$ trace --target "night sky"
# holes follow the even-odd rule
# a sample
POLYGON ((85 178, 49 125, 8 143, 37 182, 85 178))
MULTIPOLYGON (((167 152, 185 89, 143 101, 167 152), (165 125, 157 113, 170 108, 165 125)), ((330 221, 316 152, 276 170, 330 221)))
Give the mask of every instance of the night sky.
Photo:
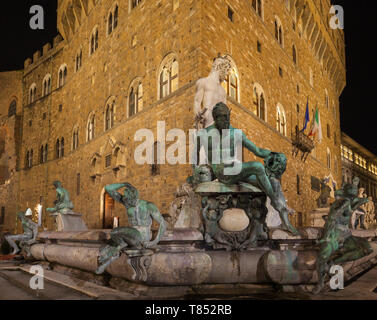
MULTIPOLYGON (((341 127, 343 131, 372 152, 377 156, 377 143, 376 134, 373 132, 377 125, 374 117, 376 105, 377 82, 376 77, 377 73, 376 34, 376 1, 361 0, 357 1, 345 0, 332 0, 333 4, 343 5, 345 13, 345 25, 347 72, 347 85, 341 97, 340 111, 341 115, 341 127)), ((0 53, 0 71, 22 69, 24 61, 27 57, 31 57, 36 50, 41 50, 43 45, 48 41, 52 43, 53 37, 57 34, 56 21, 57 0, 14 0, 4 3, 0 12, 0 38, 2 43, 0 53), (30 30, 29 21, 32 16, 29 12, 30 7, 37 4, 45 9, 45 30, 30 30)))

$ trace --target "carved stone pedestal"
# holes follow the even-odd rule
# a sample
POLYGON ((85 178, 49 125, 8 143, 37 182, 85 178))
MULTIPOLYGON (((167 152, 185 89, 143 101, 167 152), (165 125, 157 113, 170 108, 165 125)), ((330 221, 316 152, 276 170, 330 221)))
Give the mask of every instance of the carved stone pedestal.
POLYGON ((65 210, 67 211, 63 211, 50 215, 55 217, 55 220, 57 231, 65 231, 63 232, 72 231, 84 231, 88 230, 88 229, 85 223, 82 218, 82 215, 78 213, 74 212, 70 210, 65 210))
POLYGON ((268 239, 267 228, 265 221, 268 210, 265 205, 266 203, 266 195, 259 189, 249 184, 243 183, 236 185, 226 185, 216 181, 200 183, 195 189, 196 193, 202 197, 202 213, 204 230, 203 230, 206 243, 215 249, 238 250, 256 246, 258 240, 264 240, 268 239))

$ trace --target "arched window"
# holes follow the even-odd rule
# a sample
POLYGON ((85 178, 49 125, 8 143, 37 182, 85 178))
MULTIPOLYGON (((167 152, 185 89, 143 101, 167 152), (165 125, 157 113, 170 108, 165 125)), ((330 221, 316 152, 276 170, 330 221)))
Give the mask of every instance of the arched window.
POLYGON ((313 88, 314 84, 314 77, 313 72, 311 68, 309 68, 309 78, 310 84, 313 88))
POLYGON ((253 0, 252 2, 252 6, 254 10, 255 10, 258 15, 258 16, 262 18, 262 0, 253 0))
POLYGON ((136 104, 135 97, 134 88, 131 88, 131 89, 129 97, 129 117, 135 114, 136 112, 136 104))
POLYGON ((165 68, 164 67, 160 75, 160 97, 162 97, 162 98, 168 95, 169 93, 169 82, 168 70, 165 68))
POLYGON ((178 85, 179 65, 177 60, 174 54, 169 54, 163 61, 159 69, 159 97, 160 99, 165 97, 178 89, 178 85))
POLYGON ((113 24, 113 29, 115 29, 118 25, 118 19, 119 9, 117 4, 115 7, 114 13, 113 24))
POLYGON ((130 0, 130 8, 131 10, 138 6, 142 1, 143 0, 130 0))
POLYGON ((108 34, 111 34, 113 29, 113 16, 112 12, 110 12, 108 20, 108 34))
POLYGON ((266 121, 266 105, 265 96, 264 92, 262 88, 259 84, 255 84, 254 86, 253 95, 253 108, 252 110, 256 116, 257 115, 260 119, 266 121))
POLYGON ((331 131, 330 126, 331 125, 327 124, 327 136, 330 140, 331 138, 331 131))
POLYGON ((56 157, 57 159, 60 158, 60 141, 61 140, 57 139, 56 144, 56 151, 55 149, 56 153, 56 157))
POLYGON ((43 86, 42 84, 43 89, 42 92, 43 96, 45 96, 51 93, 51 75, 49 74, 47 75, 46 75, 43 81, 43 86))
POLYGON ((240 89, 238 72, 236 67, 233 61, 232 61, 229 56, 228 58, 231 62, 231 68, 224 82, 221 84, 225 90, 228 96, 232 97, 234 99, 238 102, 240 102, 240 89))
POLYGON ((108 34, 109 36, 116 27, 117 27, 118 23, 118 17, 119 11, 117 3, 114 8, 110 11, 108 19, 108 34))
POLYGON ((90 54, 93 54, 98 48, 98 29, 99 28, 95 27, 92 32, 90 40, 90 54))
POLYGON ((91 114, 89 117, 87 127, 87 141, 90 141, 94 139, 95 133, 95 114, 91 114))
POLYGON ((329 110, 329 98, 327 89, 325 89, 325 105, 328 110, 329 110))
POLYGON ((159 143, 156 141, 153 146, 153 163, 151 166, 151 172, 152 176, 155 176, 160 174, 160 165, 158 159, 158 153, 159 143))
POLYGON ((129 109, 128 116, 130 117, 135 114, 141 111, 143 107, 143 87, 141 82, 135 81, 134 82, 131 87, 129 97, 129 109))
POLYGON ((44 145, 42 145, 40 151, 40 162, 41 164, 44 163, 44 145))
POLYGON ((113 100, 106 104, 105 119, 105 131, 110 129, 113 127, 114 123, 115 105, 115 100, 113 100))
POLYGON ((62 65, 59 69, 58 78, 58 87, 63 87, 61 86, 65 85, 67 76, 67 67, 66 65, 62 65))
POLYGON ((283 107, 279 104, 276 109, 277 109, 276 118, 277 124, 276 128, 279 133, 285 136, 287 135, 287 130, 286 117, 285 112, 283 107))
POLYGON ((17 104, 16 100, 12 100, 12 101, 9 107, 8 112, 8 117, 10 117, 14 115, 16 115, 17 111, 17 104))
POLYGON ((43 162, 46 163, 48 159, 48 144, 45 144, 43 155, 43 162))
POLYGON ((60 157, 63 157, 64 155, 64 138, 61 138, 60 147, 60 157))
POLYGON ((292 55, 294 64, 297 64, 297 52, 295 47, 293 44, 292 49, 292 55))
POLYGON ((82 49, 80 49, 80 51, 76 56, 76 72, 81 68, 82 64, 82 49))
POLYGON ((77 128, 75 128, 73 132, 72 143, 72 150, 76 150, 78 148, 79 144, 79 129, 77 128))
POLYGON ((29 104, 34 103, 36 100, 36 84, 34 83, 30 86, 29 91, 29 104))
POLYGON ((27 151, 26 156, 26 162, 25 167, 27 168, 31 168, 33 165, 33 149, 29 150, 31 151, 27 151))
POLYGON ((274 24, 275 28, 275 37, 279 44, 282 46, 284 45, 283 34, 282 24, 280 20, 277 16, 275 16, 275 20, 274 24))
POLYGON ((327 166, 330 170, 331 168, 331 153, 328 147, 327 150, 327 166))
POLYGON ((48 144, 44 144, 46 145, 42 145, 40 151, 40 163, 42 164, 47 162, 48 152, 48 144))

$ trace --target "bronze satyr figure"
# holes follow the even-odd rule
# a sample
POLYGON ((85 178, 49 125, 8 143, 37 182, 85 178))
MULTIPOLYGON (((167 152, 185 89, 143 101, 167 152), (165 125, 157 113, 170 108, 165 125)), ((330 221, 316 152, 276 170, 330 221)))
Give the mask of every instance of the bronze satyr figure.
POLYGON ((166 223, 155 204, 145 200, 138 199, 139 194, 137 189, 130 184, 126 182, 124 183, 107 185, 104 190, 115 200, 122 204, 127 209, 128 221, 131 227, 119 227, 112 230, 111 235, 110 244, 100 250, 100 254, 98 259, 99 265, 96 274, 102 274, 106 268, 113 261, 120 257, 120 253, 124 248, 141 250, 155 247, 162 237, 166 229, 166 223), (151 230, 152 218, 159 223, 159 229, 156 238, 151 242, 152 236, 151 230), (123 195, 117 191, 118 189, 126 187, 123 195))
POLYGON ((22 249, 24 249, 27 255, 30 256, 30 246, 35 243, 38 233, 38 225, 28 218, 28 217, 32 215, 32 211, 29 209, 25 212, 21 212, 17 213, 17 217, 21 222, 24 233, 16 235, 9 235, 5 236, 6 240, 13 249, 12 255, 17 254, 22 249), (19 241, 19 245, 21 249, 17 246, 16 241, 19 241))

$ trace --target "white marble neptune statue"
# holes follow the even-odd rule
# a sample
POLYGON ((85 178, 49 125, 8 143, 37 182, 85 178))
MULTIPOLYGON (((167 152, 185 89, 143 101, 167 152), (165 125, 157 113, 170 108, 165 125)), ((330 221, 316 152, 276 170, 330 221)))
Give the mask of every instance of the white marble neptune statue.
POLYGON ((231 61, 225 56, 223 57, 219 55, 218 57, 214 59, 211 72, 207 77, 199 79, 196 83, 196 92, 194 100, 195 124, 197 130, 206 128, 213 124, 214 122, 212 115, 213 108, 217 103, 222 102, 226 104, 226 93, 221 84, 226 78, 231 68, 231 61))

